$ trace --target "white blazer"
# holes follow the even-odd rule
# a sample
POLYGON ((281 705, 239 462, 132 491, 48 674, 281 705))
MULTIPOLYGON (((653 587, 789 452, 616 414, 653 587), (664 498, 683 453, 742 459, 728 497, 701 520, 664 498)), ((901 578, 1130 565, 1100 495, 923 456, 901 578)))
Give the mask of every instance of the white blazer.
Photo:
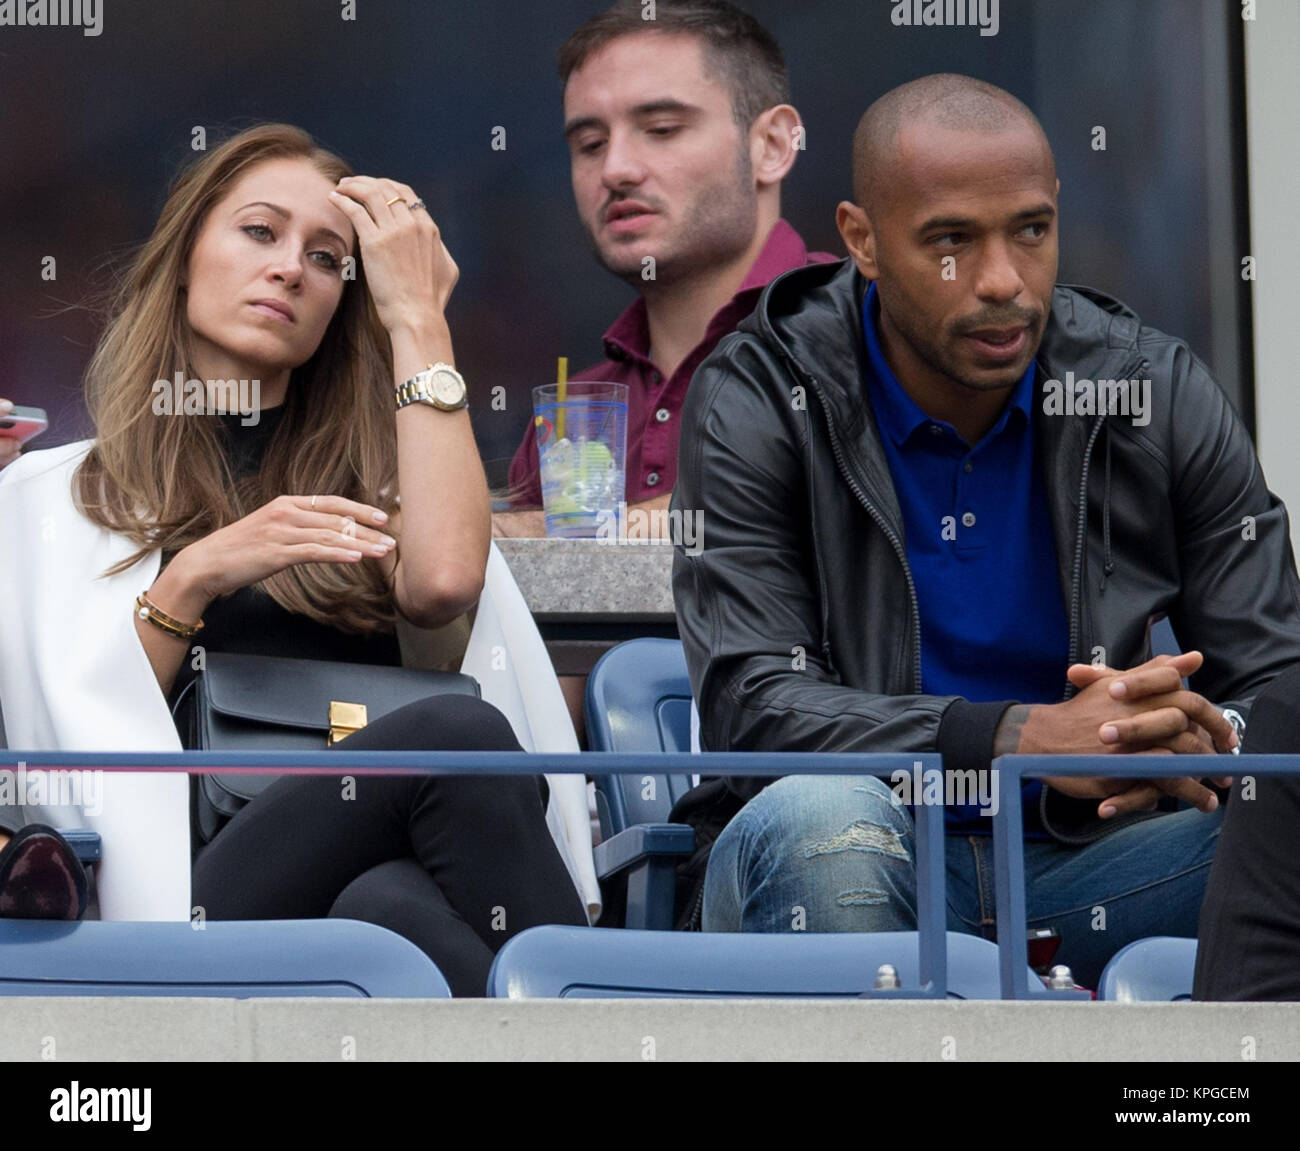
MULTIPOLYGON (((132 611, 136 595, 155 581, 161 561, 157 549, 119 575, 101 579, 101 572, 137 550, 128 539, 93 524, 74 507, 71 477, 91 445, 83 442, 25 454, 0 473, 0 702, 8 745, 18 751, 176 752, 182 748, 165 701, 136 632, 132 611)), ((101 794, 87 787, 80 807, 47 802, 60 797, 47 779, 44 796, 35 772, 27 776, 22 821, 98 831, 105 851, 96 879, 101 918, 119 920, 187 920, 191 916, 189 778, 177 772, 103 773, 101 794)), ((494 545, 463 669, 480 680, 483 696, 506 714, 523 748, 539 752, 577 752, 577 741, 549 657, 507 565, 494 545)), ((551 798, 546 820, 592 920, 599 914, 600 896, 594 870, 585 780, 580 776, 548 776, 551 798)))

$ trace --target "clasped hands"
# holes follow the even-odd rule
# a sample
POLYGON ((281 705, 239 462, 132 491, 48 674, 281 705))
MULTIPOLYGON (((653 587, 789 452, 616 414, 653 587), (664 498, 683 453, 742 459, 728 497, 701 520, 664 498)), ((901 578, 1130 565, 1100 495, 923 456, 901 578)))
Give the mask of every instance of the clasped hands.
MULTIPOLYGON (((1214 704, 1182 686, 1182 679, 1194 673, 1204 661, 1201 652, 1193 651, 1174 656, 1162 655, 1127 671, 1083 664, 1072 665, 1066 674, 1078 693, 1061 704, 1010 709, 1002 724, 1020 724, 1017 754, 1070 754, 1131 753, 1150 755, 1210 754, 1233 749, 1238 743, 1236 731, 1214 704)), ((1195 778, 1120 778, 1068 776, 1044 778, 1044 782, 1068 796, 1099 799, 1098 814, 1103 819, 1130 812, 1153 809, 1163 794, 1183 798, 1205 813, 1217 809, 1219 797, 1195 778)), ((1215 786, 1228 787, 1230 777, 1214 778, 1215 786)))

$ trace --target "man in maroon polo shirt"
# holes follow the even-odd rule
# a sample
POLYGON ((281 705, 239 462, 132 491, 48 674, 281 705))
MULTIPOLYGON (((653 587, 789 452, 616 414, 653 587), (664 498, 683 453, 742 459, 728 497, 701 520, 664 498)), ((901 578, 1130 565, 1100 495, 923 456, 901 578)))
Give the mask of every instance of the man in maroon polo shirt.
MULTIPOLYGON (((606 360, 572 378, 627 383, 629 390, 627 500, 630 507, 666 508, 675 481, 679 415, 691 377, 699 363, 753 310, 763 286, 786 270, 835 257, 808 253, 796 231, 780 217, 780 186, 804 141, 798 113, 789 103, 785 65, 779 45, 751 16, 723 0, 660 0, 650 21, 640 0, 624 0, 574 31, 560 52, 565 122, 576 205, 599 262, 640 293, 604 336, 606 360)), ((515 509, 541 507, 537 441, 530 425, 510 467, 509 482, 515 509)), ((539 510, 515 510, 494 516, 494 535, 544 535, 544 518, 539 510)))

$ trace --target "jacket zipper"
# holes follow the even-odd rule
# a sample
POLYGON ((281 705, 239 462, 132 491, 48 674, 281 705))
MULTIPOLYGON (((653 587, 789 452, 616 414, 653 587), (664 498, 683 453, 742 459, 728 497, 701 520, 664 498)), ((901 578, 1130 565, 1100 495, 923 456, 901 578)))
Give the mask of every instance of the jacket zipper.
POLYGON ((892 545, 902 568, 908 590, 913 654, 913 690, 917 695, 922 693, 921 642, 919 618, 919 601, 902 542, 885 518, 867 497, 848 467, 829 406, 816 378, 803 373, 816 391, 826 419, 833 454, 840 472, 859 501, 892 545))
MULTIPOLYGON (((1080 662, 1079 635, 1081 624, 1081 600, 1080 595, 1083 559, 1086 537, 1087 504, 1086 495, 1092 451, 1106 419, 1105 413, 1096 418, 1086 446, 1079 488, 1079 507, 1077 517, 1075 546, 1072 568, 1068 658, 1073 662, 1080 662)), ((1066 686, 1062 701, 1070 700, 1077 690, 1067 679, 1066 686)))
MULTIPOLYGON (((1079 487, 1079 505, 1076 527, 1076 537, 1072 569, 1069 637, 1068 651, 1071 662, 1089 662, 1082 659, 1079 644, 1081 624, 1081 586, 1083 559, 1086 542, 1087 490, 1092 451, 1107 418, 1106 413, 1100 413, 1096 418, 1086 446, 1079 487)), ((1125 367, 1118 378, 1128 379, 1132 371, 1141 368, 1147 361, 1145 357, 1140 357, 1125 367)), ((1078 689, 1067 680, 1062 702, 1071 699, 1078 689)))
POLYGON ((705 886, 702 879, 697 885, 697 890, 692 909, 683 930, 697 932, 702 930, 702 908, 705 886))

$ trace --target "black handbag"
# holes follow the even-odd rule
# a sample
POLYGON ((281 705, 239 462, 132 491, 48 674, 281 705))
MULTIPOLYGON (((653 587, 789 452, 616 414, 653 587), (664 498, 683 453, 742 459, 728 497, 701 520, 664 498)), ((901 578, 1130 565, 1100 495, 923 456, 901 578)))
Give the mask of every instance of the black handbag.
MULTIPOLYGON (((172 714, 185 748, 195 750, 230 751, 321 751, 357 729, 403 706, 440 693, 480 696, 479 684, 473 677, 458 673, 399 667, 211 652, 207 654, 204 667, 176 700, 172 714)), ((192 792, 194 828, 202 842, 210 842, 229 818, 280 777, 269 773, 206 773, 198 775, 192 792)))

